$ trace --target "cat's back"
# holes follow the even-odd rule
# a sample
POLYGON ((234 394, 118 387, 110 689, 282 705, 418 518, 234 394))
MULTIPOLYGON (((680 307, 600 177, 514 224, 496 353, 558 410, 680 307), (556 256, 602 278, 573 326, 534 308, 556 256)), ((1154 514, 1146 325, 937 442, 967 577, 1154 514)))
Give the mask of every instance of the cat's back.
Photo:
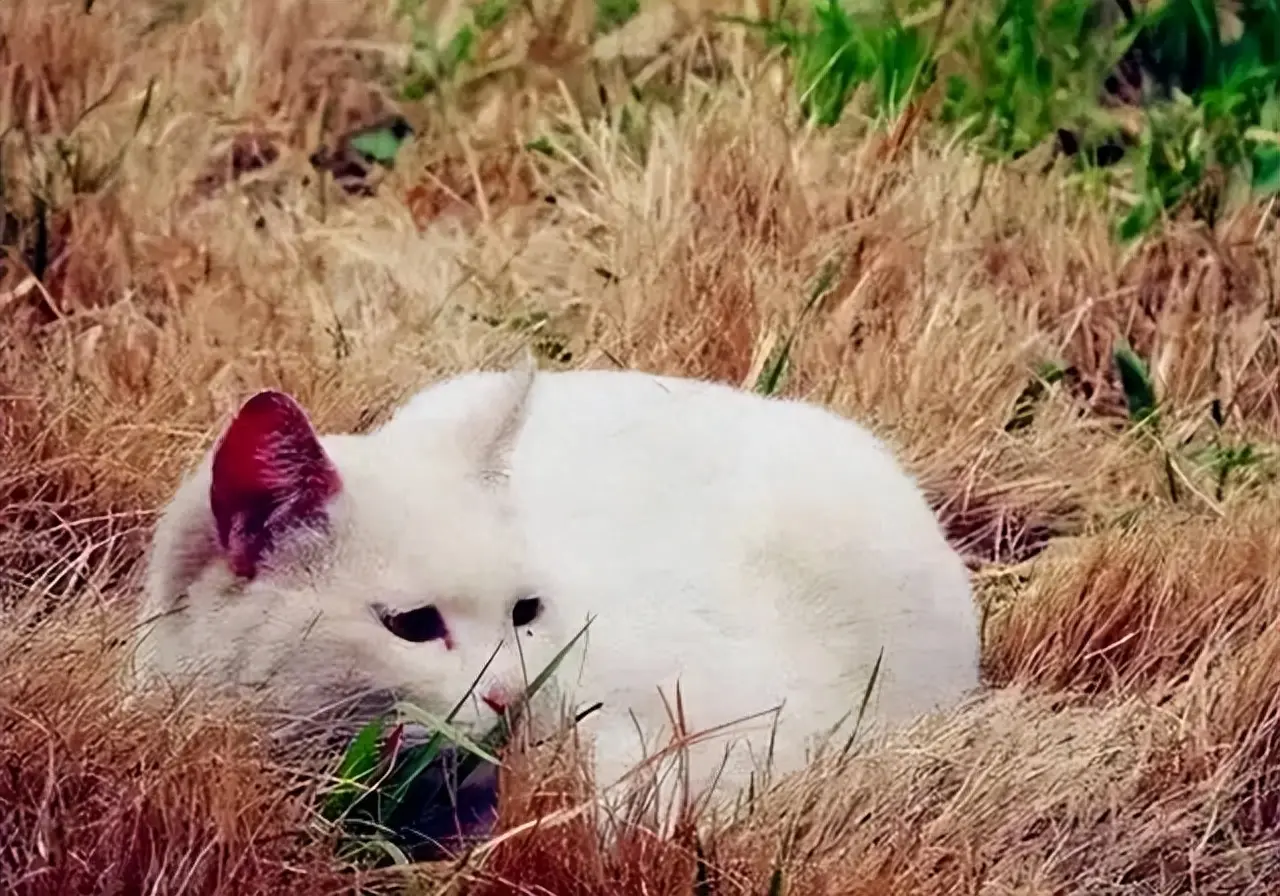
POLYGON ((525 471, 560 469, 580 483, 599 475, 596 485, 610 492, 630 486, 645 493, 664 492, 689 497, 720 491, 719 505, 726 513, 755 508, 792 509, 803 514, 829 502, 859 495, 870 522, 882 531, 892 517, 904 514, 912 525, 934 519, 920 492, 887 445, 863 424, 810 402, 768 398, 720 383, 626 371, 576 371, 539 376, 516 458, 525 471))
MULTIPOLYGON (((531 527, 550 533, 533 536, 612 547, 622 538, 642 539, 655 551, 682 544, 689 550, 723 551, 730 542, 768 551, 789 540, 785 550, 811 555, 846 550, 852 541, 894 552, 947 551, 933 512, 886 444, 861 424, 813 403, 767 398, 720 383, 630 371, 540 372, 534 380, 511 459, 511 485, 531 527)), ((477 371, 438 384, 417 395, 398 416, 421 421, 454 415, 494 394, 504 374, 477 371)))
MULTIPOLYGON (((977 681, 977 623, 964 564, 948 544, 927 499, 887 446, 866 427, 813 403, 769 399, 725 385, 635 372, 579 371, 537 375, 511 459, 508 483, 530 552, 562 602, 594 608, 607 599, 618 614, 605 619, 643 647, 653 668, 685 668, 712 643, 720 664, 729 652, 755 658, 733 673, 766 689, 775 685, 752 678, 754 665, 773 668, 760 651, 773 651, 796 680, 839 690, 847 686, 849 669, 865 674, 882 646, 897 661, 886 665, 887 705, 903 713, 949 699, 977 681)), ((437 386, 420 396, 420 408, 433 414, 480 399, 499 382, 499 374, 474 374, 437 386)))
MULTIPOLYGON (((530 519, 531 541, 582 587, 618 587, 645 606, 653 646, 667 630, 664 618, 681 620, 675 643, 741 649, 759 663, 760 631, 800 690, 814 689, 815 713, 828 697, 867 677, 881 647, 885 650, 880 713, 902 717, 954 699, 977 683, 978 621, 964 562, 949 544, 932 506, 888 445, 864 425, 813 403, 766 398, 727 386, 641 373, 548 375, 536 393, 513 475, 530 519), (725 636, 743 631, 748 650, 725 636), (684 629, 707 629, 691 641, 684 629)), ((754 673, 745 667, 734 672, 748 682, 754 673)))
MULTIPOLYGON (((910 526, 927 525, 933 520, 918 491, 886 445, 863 425, 812 403, 768 398, 716 382, 631 371, 584 370, 539 373, 534 381, 511 459, 512 483, 535 505, 559 494, 561 503, 572 500, 611 507, 615 513, 666 513, 675 501, 685 518, 696 521, 767 507, 809 515, 816 507, 857 494, 867 523, 882 532, 892 531, 899 516, 910 526)), ((419 393, 397 415, 399 425, 465 415, 467 409, 490 399, 505 373, 473 372, 441 382, 419 393)))

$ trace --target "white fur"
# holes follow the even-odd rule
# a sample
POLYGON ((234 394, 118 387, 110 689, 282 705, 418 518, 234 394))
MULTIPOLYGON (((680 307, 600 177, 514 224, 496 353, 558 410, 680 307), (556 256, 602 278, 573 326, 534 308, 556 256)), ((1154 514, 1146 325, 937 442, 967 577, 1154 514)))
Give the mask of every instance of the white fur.
MULTIPOLYGON (((635 373, 591 371, 532 374, 528 371, 463 375, 420 392, 380 429, 364 436, 326 435, 320 440, 342 476, 343 489, 330 504, 331 530, 299 534, 280 546, 253 581, 236 580, 219 554, 209 504, 209 458, 180 487, 157 529, 142 616, 155 619, 137 654, 143 676, 204 669, 215 680, 264 689, 298 712, 311 712, 340 695, 372 690, 370 709, 394 694, 440 716, 449 711, 500 644, 482 687, 519 688, 594 616, 581 647, 561 666, 550 696, 580 707, 600 700, 605 706, 581 724, 593 739, 598 785, 607 786, 666 740, 677 680, 688 726, 694 733, 782 707, 777 719, 768 715, 728 730, 688 754, 695 793, 717 778, 726 797, 740 791, 771 747, 775 774, 802 766, 810 746, 858 709, 881 649, 884 657, 868 716, 883 726, 896 726, 926 712, 953 706, 978 685, 979 628, 966 570, 915 484, 867 429, 812 404, 764 398, 721 385, 635 373), (455 645, 398 641, 370 610, 374 602, 403 610, 435 602, 451 628, 455 645), (531 591, 544 597, 546 611, 513 643, 511 601, 531 591), (724 764, 730 734, 750 746, 724 764)), ((494 723, 492 710, 471 700, 456 722, 474 732, 494 723)))

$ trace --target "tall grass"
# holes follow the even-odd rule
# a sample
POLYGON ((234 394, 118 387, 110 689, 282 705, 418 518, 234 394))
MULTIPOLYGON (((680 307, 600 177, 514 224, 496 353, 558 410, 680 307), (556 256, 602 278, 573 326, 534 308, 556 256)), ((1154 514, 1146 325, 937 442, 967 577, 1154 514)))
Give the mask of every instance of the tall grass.
POLYGON ((1108 18, 1074 2, 774 7, 544 3, 509 7, 298 0, 277 3, 12 0, 0 7, 0 769, 0 877, 5 893, 385 892, 719 894, 1271 893, 1280 881, 1275 526, 1280 419, 1274 214, 1274 12, 1262 2, 1221 9, 1179 0, 1108 18), (986 694, 877 748, 816 757, 813 767, 753 793, 733 819, 687 818, 667 840, 633 827, 602 843, 593 824, 588 738, 451 747, 457 733, 411 710, 371 723, 342 756, 280 757, 248 712, 176 691, 126 703, 117 675, 154 510, 244 396, 266 385, 293 392, 326 431, 365 431, 415 388, 453 371, 487 365, 532 342, 548 368, 622 366, 715 379, 780 397, 803 396, 864 419, 899 450, 970 566, 983 615, 986 694), (441 819, 409 817, 451 788, 483 803, 496 785, 497 816, 442 860, 411 832, 441 819))
POLYGON ((1122 24, 1098 12, 1112 5, 1091 0, 992 0, 952 13, 952 3, 928 7, 910 2, 900 14, 891 3, 852 11, 836 0, 818 0, 796 26, 780 18, 762 22, 769 42, 787 48, 803 112, 819 125, 834 125, 852 104, 879 120, 894 121, 904 113, 907 102, 933 93, 939 119, 955 128, 958 136, 1000 156, 1016 158, 1046 144, 1067 142, 1080 162, 1096 164, 1097 154, 1077 152, 1082 143, 1093 148, 1120 138, 1134 144, 1114 185, 1131 194, 1118 208, 1117 236, 1126 242, 1148 232, 1165 216, 1186 207, 1211 223, 1243 196, 1267 197, 1280 188, 1280 144, 1276 128, 1275 86, 1279 70, 1280 12, 1267 0, 1244 2, 1227 12, 1208 0, 1180 0, 1125 10, 1122 24), (1140 79, 1135 98, 1143 110, 1136 131, 1107 110, 1103 100, 1126 62, 1140 79), (855 101, 856 89, 866 85, 865 102, 855 101))

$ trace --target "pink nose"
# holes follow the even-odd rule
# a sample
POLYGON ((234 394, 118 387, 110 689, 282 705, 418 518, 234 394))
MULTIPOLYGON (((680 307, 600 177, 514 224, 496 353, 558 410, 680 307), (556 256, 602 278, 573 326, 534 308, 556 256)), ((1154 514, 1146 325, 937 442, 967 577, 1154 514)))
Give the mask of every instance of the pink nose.
POLYGON ((481 697, 482 702, 499 715, 505 714, 509 702, 499 690, 495 689, 486 692, 481 697))

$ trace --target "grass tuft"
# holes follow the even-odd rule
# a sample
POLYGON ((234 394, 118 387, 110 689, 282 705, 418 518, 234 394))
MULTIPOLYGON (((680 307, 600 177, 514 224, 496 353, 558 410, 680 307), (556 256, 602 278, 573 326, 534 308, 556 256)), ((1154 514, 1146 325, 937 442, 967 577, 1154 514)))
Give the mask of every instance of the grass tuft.
MULTIPOLYGON (((9 0, 0 12, 0 770, 0 888, 13 894, 364 892, 656 894, 1251 894, 1280 889, 1276 519, 1280 423, 1275 196, 1280 25, 1270 4, 1171 0, 1124 12, 1088 3, 725 5, 538 0, 527 5, 341 2, 9 0), (442 861, 422 862, 379 827, 418 798, 393 775, 368 797, 400 735, 390 719, 339 756, 283 756, 267 743, 251 713, 174 693, 124 701, 121 641, 155 509, 241 401, 261 387, 293 392, 325 430, 368 430, 414 389, 452 372, 496 363, 529 346, 548 368, 630 367, 720 380, 781 398, 805 397, 862 418, 896 447, 970 565, 984 620, 983 665, 992 690, 873 749, 819 756, 811 770, 755 787, 733 818, 700 819, 692 802, 667 841, 633 827, 599 843, 581 737, 478 744, 499 759, 496 837, 442 861)), ((411 779, 434 789, 420 753, 402 752, 411 779)), ((653 794, 638 774, 633 810, 653 794)))

